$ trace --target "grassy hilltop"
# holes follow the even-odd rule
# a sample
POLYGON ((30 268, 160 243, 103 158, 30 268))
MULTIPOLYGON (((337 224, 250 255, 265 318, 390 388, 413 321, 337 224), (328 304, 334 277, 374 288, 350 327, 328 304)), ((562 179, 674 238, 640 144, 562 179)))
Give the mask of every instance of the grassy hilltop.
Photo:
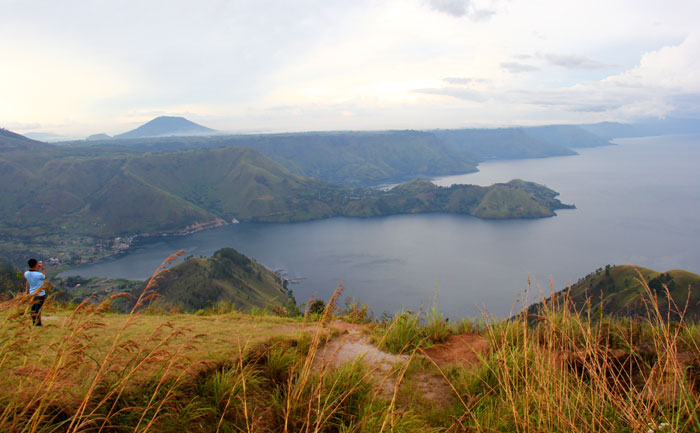
POLYGON ((214 432, 464 432, 696 432, 700 427, 700 328, 683 322, 670 324, 660 315, 639 322, 604 316, 593 322, 588 315, 548 305, 533 323, 525 313, 504 321, 486 317, 448 323, 437 310, 422 314, 399 312, 392 318, 377 321, 367 316, 367 306, 347 301, 344 307, 338 305, 339 291, 330 299, 325 309, 300 315, 287 309, 251 314, 210 309, 201 314, 168 314, 141 310, 150 291, 146 290, 131 315, 109 313, 109 303, 65 308, 51 301, 45 306, 45 328, 28 327, 28 299, 20 297, 0 303, 0 430, 15 432, 214 432))
MULTIPOLYGON (((571 287, 560 292, 546 302, 552 302, 552 299, 570 303, 571 308, 581 311, 588 310, 608 316, 627 317, 633 318, 654 316, 654 312, 649 310, 648 295, 654 296, 654 304, 662 315, 678 320, 683 315, 687 320, 700 321, 700 275, 682 270, 672 270, 665 272, 658 272, 646 268, 629 265, 612 266, 608 265, 583 278, 571 287)), ((531 306, 531 311, 539 310, 543 306, 540 304, 531 306)))
POLYGON ((252 307, 261 309, 287 306, 292 299, 291 295, 282 279, 271 271, 253 260, 231 248, 225 248, 215 252, 212 258, 189 258, 174 267, 158 281, 155 291, 159 296, 155 302, 155 306, 165 309, 174 307, 181 311, 192 312, 227 303, 240 310, 247 310, 252 307))

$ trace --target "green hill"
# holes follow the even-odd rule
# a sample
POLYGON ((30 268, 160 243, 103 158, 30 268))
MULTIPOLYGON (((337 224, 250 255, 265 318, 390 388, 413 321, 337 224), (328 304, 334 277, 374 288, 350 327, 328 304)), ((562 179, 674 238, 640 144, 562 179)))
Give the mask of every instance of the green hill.
POLYGON ((285 306, 293 299, 283 280, 271 271, 253 260, 231 248, 225 248, 215 252, 212 258, 190 258, 175 266, 158 281, 156 291, 159 296, 154 304, 163 308, 174 307, 187 312, 215 307, 217 303, 224 301, 234 304, 240 310, 247 310, 251 307, 260 307, 285 306))
POLYGON ((532 137, 549 143, 553 143, 570 148, 580 148, 595 147, 611 145, 610 141, 595 134, 577 125, 546 125, 548 126, 528 127, 522 129, 526 134, 532 137))
POLYGON ((136 140, 109 140, 100 142, 100 146, 120 146, 137 151, 160 151, 189 150, 237 146, 250 147, 281 164, 294 173, 340 184, 366 186, 403 181, 418 176, 438 176, 474 172, 479 161, 495 159, 534 158, 577 154, 566 146, 585 147, 609 144, 607 141, 577 126, 569 125, 554 125, 531 128, 469 129, 422 131, 348 131, 237 135, 202 137, 145 138, 136 140))
POLYGON ((18 151, 22 152, 30 150, 35 151, 44 150, 52 147, 45 143, 31 139, 3 128, 0 128, 0 155, 11 153, 14 151, 18 151))
POLYGON ((99 236, 108 236, 181 230, 188 226, 224 218, 252 219, 283 213, 289 220, 318 218, 331 215, 324 203, 310 205, 308 209, 296 210, 296 203, 318 195, 319 189, 333 189, 324 183, 294 175, 274 162, 247 148, 230 147, 222 149, 161 154, 85 157, 57 157, 31 171, 17 162, 0 159, 4 192, 0 205, 3 228, 10 233, 33 235, 60 230, 99 236))
MULTIPOLYGON (((648 317, 645 301, 648 297, 646 289, 642 281, 647 285, 656 298, 660 310, 663 316, 669 315, 669 302, 664 286, 668 287, 671 296, 670 317, 678 319, 678 310, 683 310, 688 300, 687 319, 696 321, 700 319, 700 275, 681 270, 672 270, 665 272, 657 272, 646 268, 629 265, 608 266, 608 265, 580 280, 569 289, 559 292, 555 298, 562 299, 570 299, 574 307, 579 310, 591 307, 592 312, 601 312, 606 315, 629 317, 648 317)), ((536 304, 530 308, 536 311, 542 305, 536 304)))
POLYGON ((475 171, 475 161, 463 157, 451 146, 446 144, 430 133, 417 131, 381 131, 379 132, 348 132, 326 133, 284 134, 255 137, 251 139, 238 138, 235 144, 251 147, 283 165, 296 173, 325 180, 332 183, 355 185, 376 185, 380 183, 408 179, 418 176, 427 176, 457 174, 475 171))
POLYGON ((503 128, 501 129, 474 129, 440 130, 433 131, 435 135, 446 143, 453 146, 466 157, 476 162, 495 159, 512 159, 539 158, 555 156, 575 155, 575 152, 561 144, 546 141, 530 136, 522 128, 503 128))

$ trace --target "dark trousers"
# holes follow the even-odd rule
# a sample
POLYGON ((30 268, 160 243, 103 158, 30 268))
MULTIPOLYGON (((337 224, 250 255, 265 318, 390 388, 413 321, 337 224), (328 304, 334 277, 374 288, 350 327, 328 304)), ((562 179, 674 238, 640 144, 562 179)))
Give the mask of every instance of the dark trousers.
POLYGON ((33 325, 38 326, 42 326, 41 319, 41 309, 43 305, 45 300, 45 296, 34 296, 32 305, 30 313, 31 315, 33 325))

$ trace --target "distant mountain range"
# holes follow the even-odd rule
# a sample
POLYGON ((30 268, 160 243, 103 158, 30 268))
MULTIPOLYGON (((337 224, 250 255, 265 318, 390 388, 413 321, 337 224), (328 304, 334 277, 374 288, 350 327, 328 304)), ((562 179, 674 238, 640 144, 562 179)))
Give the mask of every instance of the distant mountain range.
MULTIPOLYGON (((47 145, 4 130, 0 138, 0 181, 3 191, 0 201, 0 236, 16 236, 32 243, 34 238, 51 234, 96 236, 100 238, 138 234, 188 231, 212 224, 222 224, 232 220, 291 222, 338 216, 354 216, 365 217, 418 212, 448 212, 469 214, 486 218, 534 218, 554 215, 554 210, 566 207, 555 198, 556 192, 527 181, 483 187, 465 187, 439 188, 426 181, 433 188, 401 188, 386 192, 375 189, 334 185, 321 180, 296 174, 250 147, 232 146, 191 151, 145 152, 128 147, 84 145, 80 147, 47 145), (31 168, 25 162, 31 158, 31 168)), ((398 165, 402 160, 399 153, 392 162, 398 165)), ((389 149, 399 152, 398 144, 389 149)), ((415 155, 404 157, 410 161, 415 155)))
POLYGON ((120 134, 114 136, 115 139, 132 139, 158 137, 177 136, 193 136, 212 135, 217 133, 215 129, 208 128, 181 117, 160 116, 133 130, 120 134))
POLYGON ((602 123, 579 125, 584 129, 601 137, 609 139, 618 138, 650 136, 654 136, 676 134, 696 134, 700 133, 700 119, 663 118, 665 119, 649 119, 633 123, 601 122, 602 123))
MULTIPOLYGON (((575 148, 609 145, 609 141, 574 125, 559 125, 531 128, 474 129, 418 131, 359 131, 317 132, 275 134, 155 137, 125 140, 115 139, 94 142, 99 145, 122 146, 142 152, 207 149, 234 146, 250 147, 281 164, 296 174, 313 177, 333 183, 360 186, 374 186, 384 183, 397 183, 419 176, 441 176, 474 172, 479 162, 496 159, 540 158, 553 156, 576 155, 575 148)), ((64 143, 78 146, 83 142, 64 143)))
MULTIPOLYGON (((419 176, 442 176, 476 171, 476 166, 483 161, 497 159, 512 159, 575 155, 575 149, 609 145, 612 138, 662 134, 700 132, 700 121, 684 119, 651 120, 632 124, 608 123, 577 125, 553 125, 488 129, 465 129, 414 131, 353 131, 234 135, 225 135, 180 117, 158 117, 134 130, 111 138, 103 134, 90 135, 89 141, 99 145, 125 146, 140 152, 157 151, 190 150, 236 146, 250 147, 281 164, 296 174, 313 177, 333 183, 360 186, 374 186, 384 183, 397 183, 419 176)), ((81 142, 65 142, 74 146, 81 142)))

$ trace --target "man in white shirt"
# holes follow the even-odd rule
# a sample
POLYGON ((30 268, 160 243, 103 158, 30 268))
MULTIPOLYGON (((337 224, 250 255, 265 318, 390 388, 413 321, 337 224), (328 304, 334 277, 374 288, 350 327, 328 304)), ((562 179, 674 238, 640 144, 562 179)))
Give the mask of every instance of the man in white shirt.
POLYGON ((28 260, 29 270, 24 273, 27 290, 30 295, 34 295, 33 303, 31 311, 32 322, 34 326, 42 326, 41 319, 41 309, 45 300, 46 292, 42 287, 46 277, 46 273, 42 262, 38 262, 33 258, 28 260))

